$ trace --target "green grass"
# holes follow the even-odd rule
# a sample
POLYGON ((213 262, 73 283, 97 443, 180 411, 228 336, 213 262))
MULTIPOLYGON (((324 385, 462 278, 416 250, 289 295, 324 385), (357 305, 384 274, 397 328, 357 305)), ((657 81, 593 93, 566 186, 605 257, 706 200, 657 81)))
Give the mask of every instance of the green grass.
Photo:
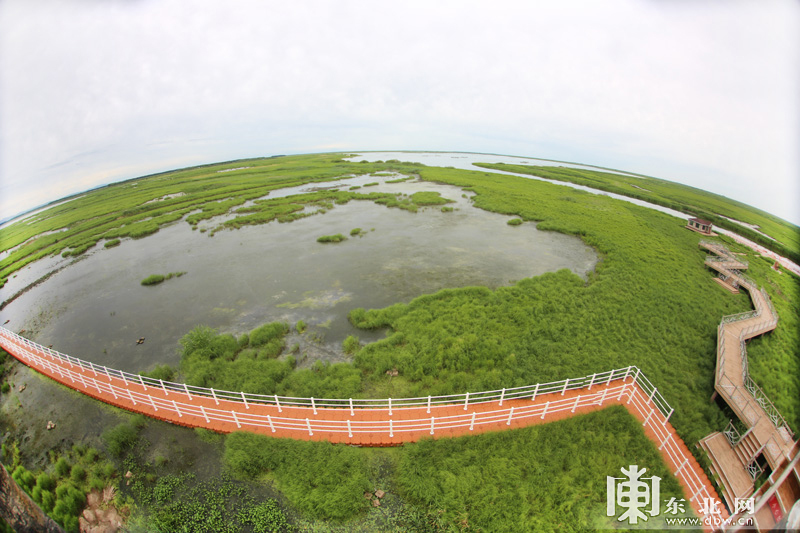
POLYGON ((522 224, 523 222, 523 220, 519 218, 515 218, 507 221, 507 224, 511 226, 517 226, 522 224))
POLYGON ((338 243, 343 241, 347 239, 344 235, 340 234, 329 235, 321 236, 317 238, 317 242, 324 243, 338 243))
POLYGON ((555 167, 478 163, 476 166, 538 176, 550 179, 570 182, 643 200, 712 221, 716 225, 731 230, 780 254, 788 257, 800 264, 800 228, 774 215, 739 202, 707 191, 665 180, 648 177, 638 177, 590 170, 555 167), (769 239, 755 231, 722 217, 729 218, 759 226, 761 231, 776 240, 769 239))
POLYGON ((362 234, 363 232, 364 231, 360 228, 355 228, 350 231, 350 235, 353 236, 357 236, 362 234))

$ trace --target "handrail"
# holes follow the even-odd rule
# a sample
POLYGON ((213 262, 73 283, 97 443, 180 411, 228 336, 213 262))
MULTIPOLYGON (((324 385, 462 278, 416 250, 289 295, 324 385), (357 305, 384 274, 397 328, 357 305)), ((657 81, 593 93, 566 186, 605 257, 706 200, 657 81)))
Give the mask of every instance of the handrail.
POLYGON ((434 435, 438 431, 460 428, 464 432, 489 425, 496 428, 547 416, 566 411, 574 412, 579 408, 594 408, 609 403, 622 404, 643 422, 685 488, 690 501, 698 510, 705 499, 718 497, 698 473, 698 466, 669 422, 674 411, 663 396, 638 367, 633 366, 556 382, 501 390, 495 406, 467 410, 498 396, 496 390, 435 397, 427 397, 421 406, 418 398, 362 400, 359 409, 384 412, 385 417, 354 419, 356 400, 324 399, 319 404, 315 398, 283 398, 310 402, 315 414, 333 401, 338 415, 323 419, 309 417, 309 406, 303 405, 304 411, 293 410, 282 415, 287 406, 278 404, 248 407, 247 398, 258 396, 225 391, 239 406, 237 410, 221 404, 193 398, 189 386, 148 378, 125 380, 134 375, 102 367, 60 354, 0 327, 0 344, 13 350, 13 355, 27 364, 61 378, 62 383, 72 382, 75 389, 95 397, 129 400, 143 412, 162 418, 161 410, 170 414, 172 422, 209 427, 213 424, 225 424, 228 432, 245 427, 263 432, 290 431, 294 435, 314 438, 315 432, 346 443, 345 434, 350 440, 356 435, 388 435, 395 442, 405 434, 413 433, 434 435), (426 414, 423 405, 455 400, 459 408, 452 414, 436 417, 429 406, 426 414), (400 420, 394 410, 406 410, 413 418, 400 420), (565 396, 566 391, 580 389, 576 396, 565 396), (536 393, 548 399, 535 403, 536 393))
MULTIPOLYGON (((457 403, 471 405, 501 400, 510 400, 528 398, 555 392, 561 393, 605 383, 620 379, 626 379, 634 372, 638 371, 638 367, 629 367, 558 381, 511 388, 448 395, 402 398, 365 399, 355 398, 342 399, 282 396, 257 394, 208 388, 151 378, 118 370, 66 355, 36 343, 0 326, 0 335, 19 341, 29 347, 71 366, 77 366, 91 372, 96 376, 103 375, 142 385, 145 389, 149 387, 160 389, 166 393, 173 392, 243 403, 256 404, 326 408, 356 407, 360 408, 393 409, 457 403)), ((667 405, 659 393, 658 401, 667 405)))
POLYGON ((727 379, 734 387, 734 395, 741 389, 725 374, 725 344, 724 325, 736 322, 762 317, 767 309, 770 315, 768 320, 756 322, 743 329, 739 335, 739 343, 742 373, 742 383, 744 388, 762 409, 776 428, 784 427, 790 436, 794 438, 794 433, 778 410, 762 390, 749 375, 749 366, 745 342, 747 338, 772 329, 777 325, 778 317, 771 300, 763 287, 759 289, 753 280, 738 271, 743 264, 746 269, 750 263, 738 259, 722 245, 701 239, 700 245, 720 255, 720 257, 709 256, 705 260, 706 264, 710 263, 729 264, 729 269, 725 269, 739 286, 747 289, 750 293, 755 309, 723 317, 718 328, 718 347, 717 351, 718 367, 716 378, 717 382, 722 383, 723 379, 727 379), (754 294, 759 293, 760 298, 754 294))

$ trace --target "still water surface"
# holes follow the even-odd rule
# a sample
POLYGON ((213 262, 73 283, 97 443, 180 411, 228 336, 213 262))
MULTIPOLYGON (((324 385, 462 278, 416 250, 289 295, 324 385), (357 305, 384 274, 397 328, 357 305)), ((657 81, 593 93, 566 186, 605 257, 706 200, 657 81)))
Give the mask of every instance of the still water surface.
MULTIPOLYGON (((480 285, 494 288, 546 272, 568 268, 583 278, 596 266, 597 254, 577 237, 537 230, 534 224, 507 226, 509 217, 475 209, 459 188, 423 182, 383 183, 395 177, 362 177, 333 182, 343 187, 381 180, 381 185, 364 190, 382 192, 435 191, 452 200, 455 211, 444 214, 439 207, 422 208, 417 214, 354 200, 324 213, 285 224, 274 223, 221 232, 212 237, 180 222, 142 240, 125 240, 118 248, 97 249, 86 258, 66 268, 12 302, 0 314, 0 320, 16 331, 26 327, 37 341, 71 355, 130 372, 141 372, 161 363, 177 364, 180 337, 200 323, 234 334, 246 332, 267 321, 282 320, 294 325, 300 318, 311 326, 305 336, 293 335, 288 344, 298 343, 307 355, 304 366, 320 358, 333 361, 345 360, 340 348, 345 336, 355 334, 365 342, 383 337, 384 332, 366 332, 353 328, 346 318, 350 308, 380 308, 444 288, 480 285), (358 226, 366 234, 337 244, 317 244, 316 237, 337 232, 347 235, 358 226), (150 274, 187 271, 185 275, 147 288, 139 282, 150 274), (140 336, 146 339, 142 346, 135 343, 140 336)), ((34 264, 30 272, 40 273, 34 264)))

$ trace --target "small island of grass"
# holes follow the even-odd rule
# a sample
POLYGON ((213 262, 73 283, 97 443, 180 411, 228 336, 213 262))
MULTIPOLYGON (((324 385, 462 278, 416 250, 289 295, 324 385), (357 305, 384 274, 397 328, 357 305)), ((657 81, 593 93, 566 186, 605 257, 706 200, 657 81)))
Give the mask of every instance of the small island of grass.
POLYGON ((157 274, 153 274, 145 278, 141 281, 141 285, 146 286, 156 285, 161 283, 166 280, 179 277, 187 273, 185 272, 172 272, 166 275, 157 274))
POLYGON ((346 240, 345 236, 341 234, 336 234, 332 235, 328 235, 317 237, 317 242, 324 243, 337 243, 346 240))
POLYGON ((507 221, 507 224, 511 226, 517 226, 522 224, 523 222, 523 220, 519 218, 515 218, 507 221))

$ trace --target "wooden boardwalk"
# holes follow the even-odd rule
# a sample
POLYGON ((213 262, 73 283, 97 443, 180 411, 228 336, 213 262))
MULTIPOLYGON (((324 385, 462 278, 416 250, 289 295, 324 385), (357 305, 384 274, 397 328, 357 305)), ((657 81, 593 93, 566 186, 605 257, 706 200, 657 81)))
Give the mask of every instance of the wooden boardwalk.
POLYGON ((726 401, 747 429, 742 435, 732 425, 723 433, 715 432, 700 441, 700 446, 705 449, 712 461, 712 470, 717 473, 725 489, 723 494, 732 509, 737 498, 747 498, 754 494, 754 480, 760 468, 756 459, 763 455, 773 472, 790 460, 797 444, 791 429, 771 402, 749 375, 745 341, 749 339, 776 329, 778 318, 765 291, 761 290, 741 272, 750 266, 718 243, 701 241, 700 246, 716 254, 706 259, 705 264, 719 273, 718 282, 733 292, 741 288, 745 289, 753 302, 754 310, 723 318, 718 330, 717 359, 715 378, 715 391, 726 401))

